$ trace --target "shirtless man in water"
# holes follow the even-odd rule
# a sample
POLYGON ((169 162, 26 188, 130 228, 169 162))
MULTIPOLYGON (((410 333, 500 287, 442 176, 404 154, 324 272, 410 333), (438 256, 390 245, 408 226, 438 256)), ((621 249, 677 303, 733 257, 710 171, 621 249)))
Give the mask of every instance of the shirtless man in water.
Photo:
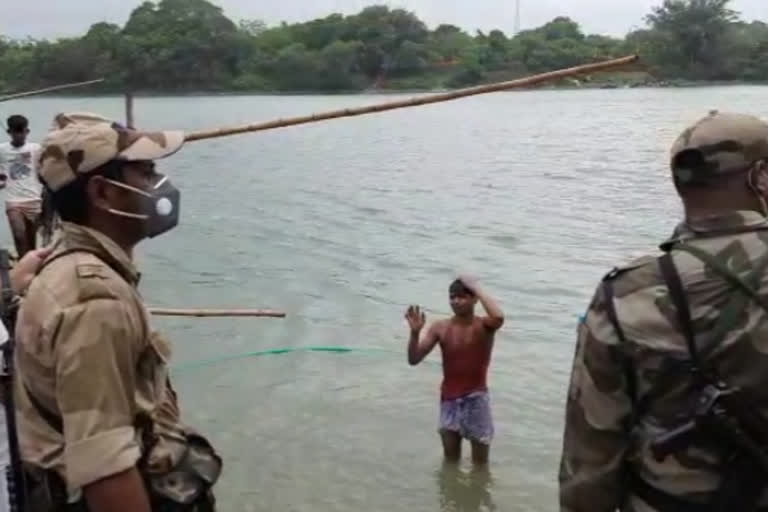
POLYGON ((494 300, 482 291, 475 280, 467 277, 460 277, 449 286, 450 304, 454 314, 452 318, 435 322, 430 326, 425 337, 420 340, 420 334, 426 322, 425 315, 418 306, 409 306, 405 316, 410 328, 410 338, 408 346, 408 362, 412 365, 418 365, 439 342, 442 354, 444 378, 441 389, 440 421, 439 430, 443 443, 445 458, 450 461, 458 461, 461 456, 462 438, 470 441, 472 448, 472 459, 475 464, 487 464, 490 445, 494 432, 487 382, 487 371, 489 366, 495 333, 504 323, 504 314, 494 300), (478 299, 488 316, 475 316, 474 310, 478 299))

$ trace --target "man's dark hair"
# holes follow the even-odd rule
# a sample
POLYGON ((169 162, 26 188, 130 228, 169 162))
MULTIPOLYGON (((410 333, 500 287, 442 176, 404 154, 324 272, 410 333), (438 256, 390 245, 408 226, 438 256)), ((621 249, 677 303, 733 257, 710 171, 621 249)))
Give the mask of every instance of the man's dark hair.
POLYGON ((452 295, 461 296, 474 296, 474 293, 468 288, 464 284, 460 279, 455 279, 451 284, 449 288, 449 295, 454 296, 452 295))
POLYGON ((682 152, 676 155, 672 163, 673 180, 677 190, 683 192, 698 189, 707 188, 738 179, 742 179, 758 162, 752 162, 746 165, 730 169, 721 170, 716 163, 708 162, 703 152, 699 150, 691 149, 682 152))
POLYGON ((698 150, 686 150, 675 156, 673 163, 672 162, 674 184, 678 190, 684 190, 701 188, 705 188, 713 185, 716 180, 717 176, 714 172, 716 168, 707 163, 702 152, 698 150))
POLYGON ((12 115, 7 118, 7 127, 8 131, 13 132, 17 132, 27 130, 29 123, 27 118, 21 115, 12 115))
POLYGON ((112 160, 90 173, 78 175, 76 179, 55 192, 49 191, 51 206, 63 221, 79 224, 84 224, 88 219, 88 209, 86 187, 90 178, 97 175, 118 181, 123 181, 123 161, 112 160))

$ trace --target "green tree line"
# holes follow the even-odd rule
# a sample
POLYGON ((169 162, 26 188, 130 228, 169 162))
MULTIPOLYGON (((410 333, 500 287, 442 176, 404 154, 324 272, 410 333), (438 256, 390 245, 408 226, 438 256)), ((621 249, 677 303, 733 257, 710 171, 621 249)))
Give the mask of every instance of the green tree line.
POLYGON ((636 80, 737 81, 768 82, 768 24, 761 21, 745 22, 730 7, 730 0, 664 0, 645 17, 645 27, 618 38, 584 33, 577 22, 561 16, 540 27, 519 32, 513 38, 499 30, 471 34, 454 25, 443 24, 430 30, 414 13, 375 4, 354 15, 334 14, 304 23, 269 26, 258 20, 242 20, 236 23, 226 17, 220 8, 205 0, 163 0, 140 4, 123 26, 102 22, 92 25, 84 36, 54 40, 16 40, 0 37, 0 91, 26 90, 47 85, 105 77, 99 92, 266 91, 357 91, 369 89, 429 89, 467 86, 636 53, 642 56, 647 73, 636 80))

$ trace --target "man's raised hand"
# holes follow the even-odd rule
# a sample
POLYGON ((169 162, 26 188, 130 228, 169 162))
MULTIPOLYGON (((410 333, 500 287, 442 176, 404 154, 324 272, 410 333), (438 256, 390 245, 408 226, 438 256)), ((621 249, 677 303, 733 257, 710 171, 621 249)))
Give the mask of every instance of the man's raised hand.
POLYGON ((420 332, 423 328, 426 322, 426 318, 425 313, 421 311, 419 305, 410 305, 405 314, 405 317, 413 333, 414 332, 420 332))

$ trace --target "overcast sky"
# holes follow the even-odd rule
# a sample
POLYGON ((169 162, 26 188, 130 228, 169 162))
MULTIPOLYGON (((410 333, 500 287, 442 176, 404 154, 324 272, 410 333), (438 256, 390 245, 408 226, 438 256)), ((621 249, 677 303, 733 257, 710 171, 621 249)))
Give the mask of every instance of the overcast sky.
MULTIPOLYGON (((393 7, 403 7, 413 11, 431 26, 441 23, 452 23, 469 30, 498 28, 512 33, 514 25, 514 0, 240 0, 214 0, 224 9, 227 16, 236 21, 242 18, 259 18, 271 24, 308 20, 335 12, 353 13, 372 3, 387 4, 393 7)), ((2 0, 0 11, 0 34, 16 38, 27 37, 54 37, 80 34, 95 22, 105 20, 123 24, 133 8, 140 4, 139 0, 2 0)), ((616 35, 622 35, 634 27, 642 25, 642 19, 652 6, 660 4, 662 0, 521 0, 521 27, 525 28, 538 26, 559 15, 567 15, 581 23, 585 31, 616 35)), ((768 21, 768 0, 733 0, 732 6, 747 19, 759 19, 768 21)))

